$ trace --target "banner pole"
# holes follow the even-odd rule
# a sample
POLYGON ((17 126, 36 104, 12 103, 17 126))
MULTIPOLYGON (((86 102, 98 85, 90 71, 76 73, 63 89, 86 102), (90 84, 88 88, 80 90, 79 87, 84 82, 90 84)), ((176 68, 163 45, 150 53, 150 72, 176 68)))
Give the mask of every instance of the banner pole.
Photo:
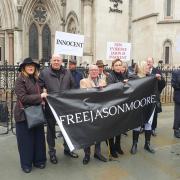
POLYGON ((71 151, 75 150, 75 148, 72 143, 67 133, 64 128, 62 123, 59 119, 58 116, 53 108, 48 101, 47 99, 47 102, 53 114, 56 121, 59 126, 60 129, 67 144, 70 150, 71 151))
POLYGON ((67 60, 68 60, 67 65, 67 69, 69 67, 69 63, 70 57, 69 54, 67 60))

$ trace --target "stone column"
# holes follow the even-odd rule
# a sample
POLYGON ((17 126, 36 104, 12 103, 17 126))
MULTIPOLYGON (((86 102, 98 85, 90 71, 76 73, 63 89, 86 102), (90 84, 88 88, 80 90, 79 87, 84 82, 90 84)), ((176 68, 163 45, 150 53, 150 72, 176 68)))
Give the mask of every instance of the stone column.
POLYGON ((3 31, 0 31, 0 40, 1 54, 0 65, 4 63, 5 57, 5 35, 3 31))
MULTIPOLYGON (((93 0, 83 0, 84 5, 83 3, 84 19, 84 26, 83 24, 85 38, 84 53, 85 56, 92 56, 92 6, 93 0)), ((91 58, 92 60, 92 57, 91 58)))
POLYGON ((39 53, 38 51, 39 55, 38 57, 39 57, 38 61, 39 59, 41 62, 43 55, 42 49, 43 51, 42 44, 42 33, 40 33, 39 36, 39 40, 38 44, 39 48, 39 53))
POLYGON ((14 64, 16 64, 23 60, 23 56, 22 54, 23 50, 22 39, 22 30, 15 30, 14 33, 14 64))
POLYGON ((13 65, 14 63, 14 34, 12 30, 9 30, 8 32, 9 46, 9 55, 8 64, 13 65))
POLYGON ((61 0, 61 6, 63 7, 62 10, 62 20, 61 18, 62 22, 61 24, 62 28, 62 31, 65 32, 65 28, 66 22, 65 23, 66 15, 66 2, 67 4, 66 0, 61 0))

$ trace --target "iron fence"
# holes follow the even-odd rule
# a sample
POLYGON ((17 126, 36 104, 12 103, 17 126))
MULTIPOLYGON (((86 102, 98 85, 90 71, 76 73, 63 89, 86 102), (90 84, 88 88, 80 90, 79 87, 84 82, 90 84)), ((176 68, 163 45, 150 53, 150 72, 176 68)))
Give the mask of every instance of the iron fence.
MULTIPOLYGON (((14 122, 13 111, 16 100, 16 96, 14 92, 14 89, 15 81, 18 75, 18 67, 20 66, 15 66, 4 64, 6 65, 0 65, 0 134, 6 134, 10 131, 14 132, 15 124, 14 122)), ((162 103, 172 103, 173 101, 173 90, 171 86, 171 77, 173 69, 162 69, 162 73, 164 77, 166 82, 166 86, 163 91, 161 95, 161 99, 162 103)), ((87 66, 86 68, 82 67, 78 67, 78 70, 85 76, 83 77, 87 77, 88 70, 87 66)), ((107 67, 106 71, 110 71, 109 67, 108 69, 107 67)), ((42 69, 45 68, 42 64, 42 69)))

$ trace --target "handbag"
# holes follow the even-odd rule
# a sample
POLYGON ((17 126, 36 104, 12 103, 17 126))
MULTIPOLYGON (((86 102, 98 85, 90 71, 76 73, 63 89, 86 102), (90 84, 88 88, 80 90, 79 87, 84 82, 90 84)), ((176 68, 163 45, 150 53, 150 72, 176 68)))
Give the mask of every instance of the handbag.
MULTIPOLYGON (((29 129, 42 125, 46 123, 46 120, 43 109, 42 104, 37 105, 33 105, 26 107, 24 107, 21 101, 19 101, 20 105, 20 106, 24 111, 25 116, 27 123, 29 129)), ((40 92, 38 85, 37 87, 38 93, 40 92)))
POLYGON ((26 108, 24 108, 25 117, 27 121, 28 128, 31 129, 31 128, 39 126, 46 123, 46 121, 42 106, 41 104, 39 105, 33 105, 26 108))

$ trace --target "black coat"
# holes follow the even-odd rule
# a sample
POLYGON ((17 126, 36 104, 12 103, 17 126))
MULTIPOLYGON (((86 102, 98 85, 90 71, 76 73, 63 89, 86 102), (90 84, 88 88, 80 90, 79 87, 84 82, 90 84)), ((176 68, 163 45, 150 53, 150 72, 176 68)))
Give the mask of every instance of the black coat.
POLYGON ((176 103, 180 104, 180 70, 176 70, 172 72, 172 75, 171 84, 174 89, 174 99, 175 103, 176 103))
POLYGON ((107 84, 111 84, 121 82, 123 82, 124 78, 125 77, 121 74, 118 74, 113 71, 112 71, 107 78, 107 84))
POLYGON ((158 89, 160 95, 162 91, 166 85, 166 83, 164 77, 163 77, 161 72, 160 69, 156 68, 153 67, 152 70, 151 75, 153 75, 160 74, 161 76, 161 80, 158 80, 158 89))
POLYGON ((61 90, 66 90, 70 89, 75 88, 75 83, 70 71, 65 69, 62 66, 60 70, 59 69, 60 75, 60 77, 58 77, 56 73, 54 73, 50 66, 49 68, 47 68, 42 71, 41 72, 39 76, 39 83, 41 87, 47 89, 47 93, 49 93, 50 94, 59 92, 61 90))
POLYGON ((15 88, 15 93, 17 97, 17 100, 14 111, 14 117, 16 122, 25 121, 25 117, 24 113, 23 108, 32 105, 36 105, 41 104, 42 101, 40 93, 40 88, 38 82, 35 83, 35 84, 27 77, 21 74, 20 74, 18 78, 16 79, 15 88))
MULTIPOLYGON (((65 69, 61 66, 61 69, 59 71, 59 76, 53 71, 51 67, 47 68, 42 71, 41 72, 39 76, 39 83, 41 87, 46 89, 48 94, 51 94, 60 92, 62 90, 67 90, 75 88, 75 83, 70 71, 65 69)), ((46 102, 45 110, 45 114, 47 119, 54 119, 51 111, 49 107, 46 102)))

